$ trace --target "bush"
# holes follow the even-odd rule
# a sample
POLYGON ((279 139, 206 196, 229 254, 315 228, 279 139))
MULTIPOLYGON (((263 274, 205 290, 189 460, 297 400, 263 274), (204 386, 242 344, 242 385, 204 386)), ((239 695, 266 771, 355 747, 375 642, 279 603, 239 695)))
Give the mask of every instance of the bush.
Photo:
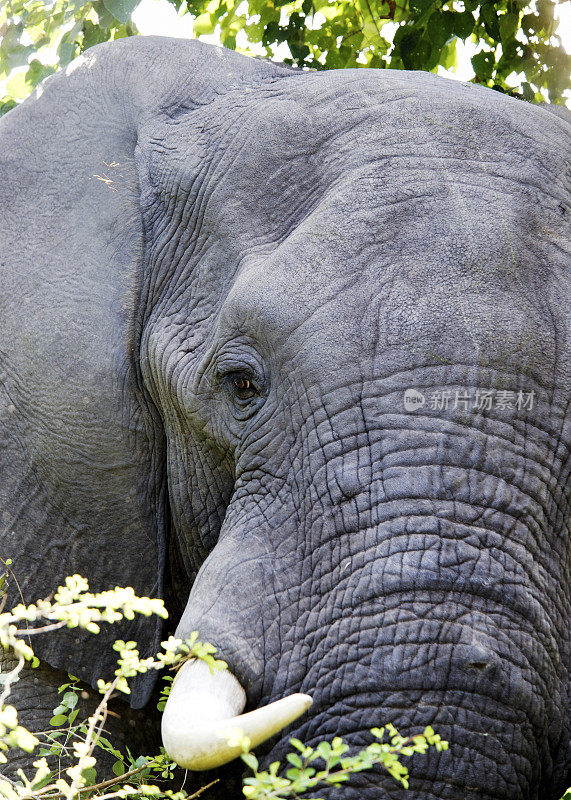
MULTIPOLYGON (((176 766, 161 748, 159 755, 134 758, 129 752, 122 754, 103 733, 109 700, 117 693, 130 693, 128 679, 151 669, 178 668, 188 658, 201 658, 213 670, 226 668, 226 664, 215 657, 216 650, 211 644, 199 642, 197 631, 186 642, 170 637, 154 657, 141 659, 135 642, 116 641, 113 647, 118 655, 114 680, 97 682, 101 698, 94 713, 86 720, 78 720, 78 695, 81 691, 79 681, 73 677, 59 688, 60 697, 50 722, 55 731, 37 735, 18 723, 18 710, 6 701, 26 662, 37 664, 32 648, 20 637, 65 628, 81 627, 97 635, 101 624, 132 618, 137 613, 167 617, 162 600, 138 597, 130 587, 95 594, 90 592, 87 581, 79 575, 68 577, 50 600, 41 600, 29 606, 19 604, 8 612, 0 613, 0 648, 14 652, 17 666, 2 676, 4 688, 0 697, 0 765, 7 762, 7 754, 16 747, 30 753, 37 750, 39 755, 30 774, 18 769, 17 781, 0 774, 0 796, 9 800, 64 798, 70 800, 95 796, 109 800, 130 795, 186 800, 199 796, 207 786, 190 796, 183 790, 176 792, 163 786, 173 777, 176 766), (97 753, 103 751, 114 757, 113 778, 96 783, 97 753), (55 771, 49 767, 47 757, 66 755, 70 765, 55 771)), ((350 775, 381 764, 395 780, 408 788, 408 771, 399 758, 425 752, 431 746, 442 751, 449 746, 430 728, 414 736, 404 737, 391 725, 370 730, 374 741, 356 755, 348 755, 349 747, 338 736, 311 749, 296 739, 289 740, 294 750, 288 754, 285 775, 279 762, 272 763, 267 771, 260 771, 258 759, 250 750, 250 742, 238 730, 229 732, 229 738, 242 746, 242 758, 253 774, 244 779, 243 794, 251 800, 295 797, 322 784, 341 785, 350 775)), ((158 707, 164 706, 169 689, 168 678, 158 707)), ((6 579, 6 575, 0 577, 0 592, 6 579)))

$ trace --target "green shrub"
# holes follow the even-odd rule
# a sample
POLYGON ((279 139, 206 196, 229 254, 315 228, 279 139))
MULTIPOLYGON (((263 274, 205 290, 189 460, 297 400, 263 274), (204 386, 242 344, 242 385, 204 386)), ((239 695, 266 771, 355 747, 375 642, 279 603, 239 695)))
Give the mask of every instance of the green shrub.
MULTIPOLYGON (((114 680, 97 682, 101 699, 94 713, 86 721, 78 718, 79 681, 73 676, 59 688, 59 698, 50 721, 53 730, 37 735, 18 723, 18 709, 7 703, 11 690, 26 662, 37 663, 31 647, 21 637, 66 627, 80 627, 97 635, 101 624, 132 618, 136 614, 167 616, 162 600, 138 597, 130 587, 93 594, 84 578, 76 575, 68 577, 50 600, 40 600, 29 606, 19 604, 10 611, 0 613, 0 648, 13 651, 17 666, 2 676, 4 688, 0 697, 0 767, 14 747, 39 754, 29 774, 20 769, 16 781, 0 774, 0 798, 7 800, 77 800, 94 796, 108 800, 134 795, 172 800, 189 800, 200 795, 206 787, 191 795, 183 790, 175 791, 164 787, 173 777, 176 767, 163 750, 157 755, 134 758, 130 752, 121 753, 103 733, 109 700, 117 693, 130 693, 128 679, 151 669, 177 668, 188 658, 202 658, 212 670, 226 669, 226 663, 215 658, 216 650, 211 644, 199 642, 197 631, 186 642, 170 637, 154 657, 141 659, 135 642, 116 641, 113 646, 118 655, 114 680), (102 750, 114 757, 113 778, 96 783, 97 756, 102 750), (70 765, 55 773, 48 765, 49 756, 64 756, 70 765)), ((357 754, 349 755, 349 748, 339 736, 311 748, 296 739, 289 740, 294 750, 288 754, 285 774, 279 761, 272 763, 267 771, 260 771, 257 758, 250 750, 250 742, 237 730, 228 735, 243 747, 242 759, 253 773, 244 779, 243 794, 250 800, 270 800, 298 796, 321 785, 339 785, 347 781, 350 775, 381 764, 396 781, 408 788, 408 771, 399 758, 425 752, 431 746, 443 751, 449 745, 429 728, 416 736, 404 737, 391 725, 370 730, 374 741, 357 754)), ((158 708, 164 707, 172 679, 167 676, 158 708)), ((5 582, 5 575, 0 577, 0 593, 5 582)))

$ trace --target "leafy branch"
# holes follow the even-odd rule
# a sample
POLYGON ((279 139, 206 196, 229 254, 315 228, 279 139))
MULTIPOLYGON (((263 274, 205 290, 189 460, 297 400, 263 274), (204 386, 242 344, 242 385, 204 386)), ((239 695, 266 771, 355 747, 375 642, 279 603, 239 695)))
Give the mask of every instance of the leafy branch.
MULTIPOLYGON (((155 785, 143 783, 136 785, 125 781, 142 773, 151 774, 155 771, 164 776, 176 767, 162 754, 153 758, 143 758, 143 762, 113 779, 88 786, 88 779, 97 761, 93 751, 98 744, 120 756, 102 736, 110 700, 116 692, 130 693, 128 679, 151 669, 178 668, 187 658, 201 658, 213 669, 226 669, 226 663, 214 658, 216 650, 211 644, 198 642, 198 632, 194 632, 186 642, 171 636, 164 642, 155 657, 141 659, 135 642, 115 641, 114 648, 118 653, 118 664, 113 681, 98 681, 98 687, 102 696, 94 712, 85 723, 77 726, 73 734, 82 733, 72 744, 72 763, 65 771, 67 778, 52 773, 45 756, 33 762, 34 774, 30 777, 18 769, 18 782, 0 774, 0 796, 8 800, 55 800, 59 798, 70 800, 95 791, 115 787, 113 791, 98 796, 103 800, 135 794, 146 796, 165 796, 173 800, 188 800, 187 792, 163 792, 155 785)), ((0 613, 0 647, 13 652, 18 660, 15 667, 3 676, 4 689, 0 697, 0 764, 7 762, 6 751, 17 747, 31 753, 41 744, 39 738, 19 723, 16 708, 5 703, 26 661, 35 661, 32 647, 21 638, 65 627, 84 629, 95 634, 100 631, 100 623, 133 618, 135 614, 167 616, 162 600, 136 596, 131 587, 96 593, 89 592, 88 582, 78 574, 66 579, 65 584, 56 591, 52 600, 41 600, 31 605, 19 604, 12 611, 0 613)), ((65 694, 52 721, 62 719, 71 723, 75 720, 77 696, 73 691, 65 694)), ((62 750, 64 746, 57 743, 53 751, 62 750)), ((202 789, 191 797, 197 797, 206 789, 202 789)))
POLYGON ((244 779, 243 795, 250 800, 276 800, 290 797, 294 798, 322 784, 338 785, 347 781, 351 775, 380 765, 397 781, 401 783, 404 788, 408 788, 408 769, 398 760, 403 756, 409 757, 416 753, 424 754, 431 745, 438 751, 447 750, 448 744, 428 726, 422 734, 404 738, 393 725, 388 725, 370 730, 376 741, 353 756, 348 756, 349 746, 339 737, 335 737, 331 743, 324 741, 312 748, 293 738, 288 741, 298 751, 288 753, 286 758, 291 766, 284 775, 280 775, 281 765, 278 761, 272 763, 267 771, 259 771, 259 761, 251 751, 248 738, 234 734, 230 744, 240 744, 243 750, 242 759, 254 774, 244 779), (315 766, 318 761, 324 762, 322 769, 315 766), (385 735, 390 736, 390 741, 384 741, 385 735))
MULTIPOLYGON (((546 94, 551 102, 563 104, 571 86, 570 78, 571 56, 566 53, 559 34, 555 0, 365 0, 294 0, 290 3, 279 0, 169 0, 180 16, 193 15, 193 32, 198 38, 218 32, 223 46, 256 55, 262 50, 268 58, 275 59, 278 46, 287 45, 286 63, 317 70, 356 67, 388 68, 436 71, 441 67, 455 71, 458 59, 457 44, 463 42, 478 46, 470 62, 475 74, 473 81, 531 101, 544 102, 546 94)), ((132 16, 140 0, 7 0, 0 4, 0 82, 6 81, 6 92, 0 99, 0 116, 22 100, 43 78, 68 65, 74 58, 96 44, 138 34, 132 16)))

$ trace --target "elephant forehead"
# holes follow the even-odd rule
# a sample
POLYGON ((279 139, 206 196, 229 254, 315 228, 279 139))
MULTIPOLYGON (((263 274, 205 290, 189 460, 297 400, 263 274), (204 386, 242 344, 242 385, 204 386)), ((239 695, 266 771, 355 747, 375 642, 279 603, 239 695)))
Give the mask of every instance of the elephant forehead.
POLYGON ((365 263, 360 258, 360 271, 339 261, 329 275, 307 253, 288 265, 278 256, 268 260, 254 261, 241 271, 230 292, 221 315, 223 329, 246 332, 289 364, 300 361, 308 368, 314 363, 320 370, 328 364, 333 368, 365 363, 365 357, 390 357, 390 353, 402 352, 401 366, 425 363, 428 353, 445 361, 479 362, 533 370, 555 358, 556 332, 552 325, 552 317, 537 298, 527 297, 520 287, 506 287, 499 302, 499 292, 466 276, 451 274, 446 281, 436 272, 425 270, 424 281, 411 270, 408 274, 406 262, 395 256, 393 264, 379 262, 365 263))
POLYGON ((162 191, 164 207, 177 211, 162 227, 155 246, 158 253, 173 253, 173 242, 181 240, 182 265, 191 258, 208 297, 220 273, 231 292, 220 300, 224 338, 238 329, 297 354, 306 349, 334 360, 363 353, 363 348, 405 347, 438 353, 442 359, 494 360, 508 352, 516 365, 523 349, 539 363, 542 349, 551 359, 560 325, 550 292, 563 261, 560 206, 564 198, 560 119, 477 87, 460 85, 430 76, 352 70, 329 74, 297 74, 232 89, 207 104, 164 123, 145 162, 155 191, 162 191))
POLYGON ((502 196, 501 203, 485 189, 480 193, 469 186, 446 184, 425 191, 423 196, 415 186, 398 202, 390 203, 376 193, 379 177, 373 169, 349 171, 336 185, 325 191, 313 209, 281 240, 259 248, 245 246, 242 265, 224 306, 223 318, 246 329, 252 326, 280 344, 289 336, 295 348, 305 348, 310 334, 312 349, 321 335, 327 353, 336 340, 344 351, 362 353, 364 348, 417 347, 451 357, 458 354, 459 346, 467 353, 519 360, 525 353, 538 363, 553 351, 558 334, 563 335, 564 323, 554 322, 547 292, 541 290, 551 266, 527 210, 522 207, 522 198, 502 196), (442 353, 443 345, 453 349, 451 353, 442 353))
POLYGON ((565 154, 560 145, 564 124, 550 114, 482 89, 424 75, 374 70, 346 70, 329 73, 302 74, 229 89, 201 107, 177 118, 153 122, 146 161, 153 186, 161 186, 168 201, 174 190, 192 203, 200 186, 201 212, 204 228, 237 243, 237 249, 267 249, 279 243, 315 209, 334 205, 344 213, 360 213, 364 224, 380 224, 392 235, 415 215, 417 205, 445 196, 464 231, 480 217, 502 216, 507 230, 511 221, 503 210, 514 206, 542 217, 543 225, 551 217, 560 225, 558 205, 565 200, 565 154))
POLYGON ((536 364, 556 344, 545 292, 538 291, 560 256, 549 244, 559 234, 556 179, 541 189, 540 174, 548 168, 542 158, 537 159, 514 105, 482 108, 480 93, 459 93, 427 77, 424 94, 409 76, 402 77, 390 102, 382 82, 369 74, 337 76, 315 76, 301 89, 299 80, 292 80, 290 89, 271 89, 263 103, 253 103, 233 147, 242 155, 225 161, 227 169, 218 182, 209 209, 233 242, 240 242, 242 265, 225 308, 226 316, 264 327, 265 338, 273 331, 280 345, 288 337, 295 348, 304 350, 310 333, 313 352, 321 334, 324 352, 336 360, 342 353, 363 353, 363 347, 416 346, 456 358, 459 346, 472 357, 519 358, 529 353, 536 364), (441 352, 443 337, 448 341, 449 353, 441 352))
POLYGON ((230 112, 232 123, 221 133, 218 119, 227 98, 221 98, 205 112, 205 129, 212 129, 214 147, 224 146, 224 179, 233 189, 228 194, 247 204, 244 194, 255 198, 250 207, 255 216, 278 220, 285 201, 301 201, 305 211, 321 198, 322 192, 344 180, 347 174, 371 165, 378 179, 375 192, 391 198, 400 186, 410 194, 414 184, 421 195, 426 189, 472 179, 472 185, 489 185, 500 179, 503 195, 525 183, 546 188, 545 177, 559 183, 557 161, 563 167, 560 144, 561 130, 550 130, 549 121, 534 109, 480 90, 426 75, 385 75, 376 70, 345 70, 337 72, 298 76, 239 93, 230 112))
MULTIPOLYGON (((539 142, 540 132, 527 120, 525 134, 518 104, 495 106, 495 99, 482 94, 449 89, 447 81, 418 80, 418 76, 399 78, 390 101, 385 83, 367 72, 342 76, 306 76, 245 95, 226 133, 213 137, 214 146, 223 153, 207 180, 208 203, 204 218, 206 233, 216 229, 242 260, 260 257, 287 265, 296 280, 306 282, 314 274, 330 280, 362 272, 364 263, 383 269, 401 259, 408 273, 426 282, 427 272, 436 284, 462 277, 494 292, 515 278, 524 284, 540 262, 545 273, 558 254, 544 252, 562 235, 560 205, 565 195, 561 177, 565 172, 556 140, 539 142)), ((218 114, 214 103, 202 120, 207 130, 218 114)))

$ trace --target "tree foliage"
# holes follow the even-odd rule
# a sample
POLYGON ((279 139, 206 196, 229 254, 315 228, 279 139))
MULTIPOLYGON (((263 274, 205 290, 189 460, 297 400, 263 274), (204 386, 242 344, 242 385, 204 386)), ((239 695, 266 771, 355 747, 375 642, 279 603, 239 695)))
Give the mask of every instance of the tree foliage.
POLYGON ((130 20, 131 14, 141 0, 96 0, 89 2, 82 0, 6 0, 4 6, 0 1, 0 81, 10 75, 7 85, 7 93, 0 101, 0 113, 4 113, 29 94, 39 82, 58 69, 67 65, 80 53, 99 43, 136 34, 137 30, 130 20))
MULTIPOLYGON (((472 59, 475 81, 509 92, 519 88, 527 100, 540 99, 539 90, 545 87, 552 102, 559 101, 568 85, 570 60, 557 36, 556 4, 550 0, 537 0, 536 4, 521 0, 500 0, 496 2, 429 0, 343 0, 336 2, 313 0, 284 4, 278 0, 249 0, 247 13, 241 0, 199 0, 188 5, 188 10, 197 16, 194 28, 199 35, 212 32, 216 24, 220 24, 222 42, 226 47, 235 48, 237 32, 244 29, 249 42, 261 43, 271 59, 275 45, 286 42, 291 53, 290 64, 317 69, 345 68, 361 66, 435 71, 440 64, 449 70, 457 65, 457 42, 470 39, 478 42, 478 51, 472 59), (523 82, 511 75, 515 72, 525 75, 523 82), (316 11, 321 25, 315 26, 316 11)), ((181 0, 170 0, 176 6, 181 0)))
MULTIPOLYGON (((569 89, 571 58, 566 53, 557 32, 556 3, 551 0, 410 0, 294 0, 169 0, 181 16, 191 14, 194 18, 194 34, 200 37, 219 30, 222 43, 228 48, 262 52, 273 59, 277 47, 285 42, 291 55, 285 61, 302 68, 323 69, 359 67, 436 70, 439 65, 453 70, 457 62, 457 45, 460 40, 475 43, 478 49, 472 59, 474 81, 530 100, 542 101, 546 92, 551 102, 564 103, 563 93, 569 89)), ((39 81, 97 43, 137 34, 132 15, 140 0, 6 0, 0 7, 0 81, 9 77, 6 95, 0 99, 0 114, 25 97, 39 81)))

